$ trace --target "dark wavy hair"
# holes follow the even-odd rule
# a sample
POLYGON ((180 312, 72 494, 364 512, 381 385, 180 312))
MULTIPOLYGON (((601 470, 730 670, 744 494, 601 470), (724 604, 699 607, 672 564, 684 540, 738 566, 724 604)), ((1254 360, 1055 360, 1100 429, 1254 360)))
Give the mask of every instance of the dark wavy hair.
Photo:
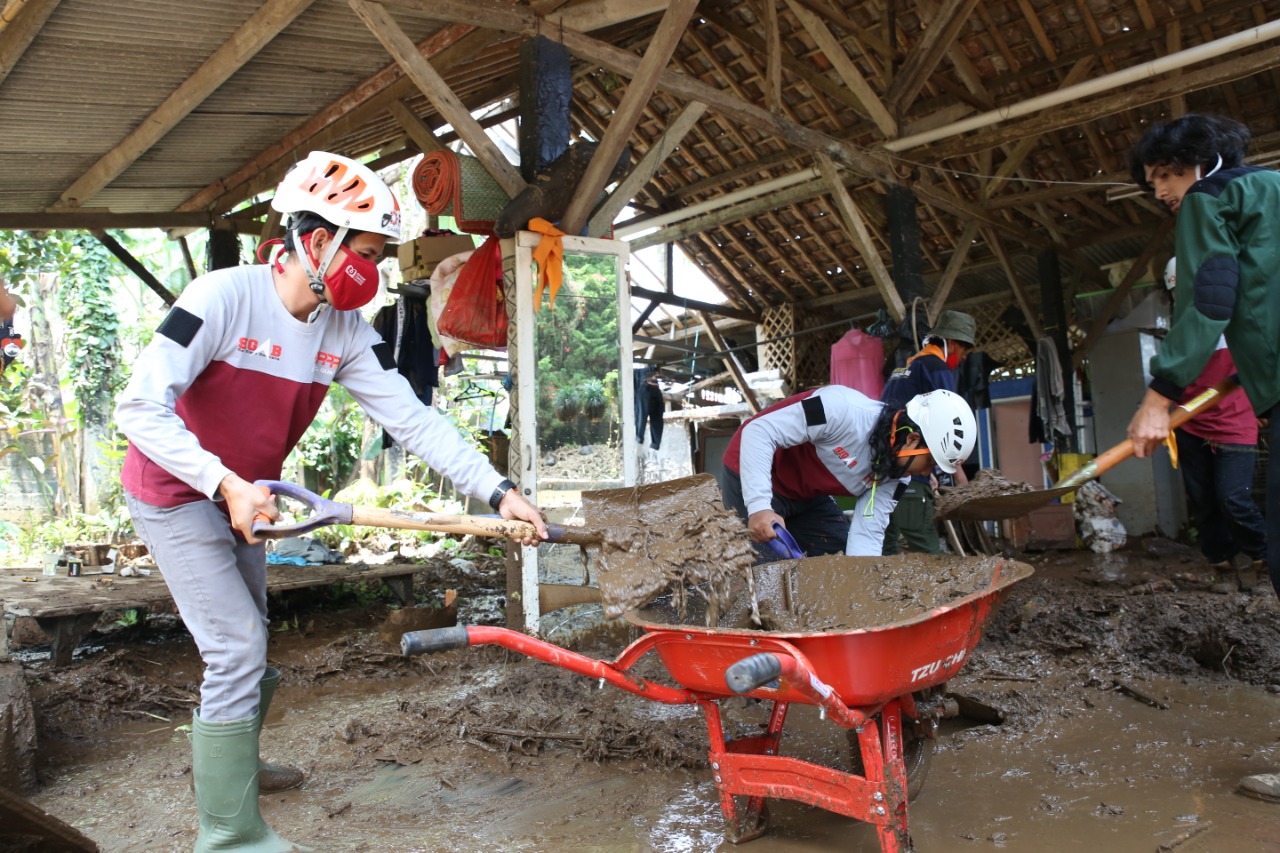
POLYGON ((1193 167, 1198 165, 1206 171, 1214 167, 1220 155, 1225 169, 1233 168, 1243 164, 1251 139, 1251 133, 1243 124, 1222 116, 1199 114, 1188 114, 1169 122, 1151 128, 1133 148, 1130 155, 1130 173, 1134 181, 1149 193, 1154 190, 1145 177, 1145 167, 1163 165, 1178 167, 1193 167))
POLYGON ((909 418, 904 408, 900 410, 884 405, 868 439, 872 456, 870 473, 874 481, 881 482, 900 478, 911 461, 901 462, 895 455, 895 451, 899 449, 911 432, 919 432, 919 426, 909 418), (897 426, 899 432, 908 427, 909 432, 903 432, 900 440, 894 441, 894 416, 898 415, 897 426))
MULTIPOLYGON (((339 227, 315 213, 307 212, 291 214, 288 227, 285 232, 284 243, 284 248, 292 254, 296 250, 294 238, 295 230, 299 237, 305 238, 315 230, 322 229, 331 235, 336 235, 339 227)), ((349 245, 352 238, 363 232, 349 229, 342 241, 342 245, 349 245)))

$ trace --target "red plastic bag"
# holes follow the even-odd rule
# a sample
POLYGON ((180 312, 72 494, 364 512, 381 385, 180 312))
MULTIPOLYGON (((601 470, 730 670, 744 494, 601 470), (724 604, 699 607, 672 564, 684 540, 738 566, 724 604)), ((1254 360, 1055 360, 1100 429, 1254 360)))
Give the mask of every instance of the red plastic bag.
POLYGON ((502 259, 499 238, 491 235, 469 258, 459 272, 447 302, 437 321, 437 329, 440 334, 477 347, 493 349, 506 348, 508 341, 508 319, 502 285, 502 259))

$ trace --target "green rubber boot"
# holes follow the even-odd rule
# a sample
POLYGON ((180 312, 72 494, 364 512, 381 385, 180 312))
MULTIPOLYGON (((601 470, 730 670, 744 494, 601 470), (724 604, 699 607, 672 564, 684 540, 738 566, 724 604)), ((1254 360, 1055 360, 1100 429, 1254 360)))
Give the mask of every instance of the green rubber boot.
MULTIPOLYGON (((302 770, 293 766, 272 764, 259 760, 259 794, 269 794, 295 788, 301 785, 305 778, 302 770)), ((280 678, 280 671, 273 667, 267 667, 264 676, 260 682, 260 696, 258 712, 256 718, 258 728, 260 732, 280 678)))
POLYGON ((241 853, 295 853, 306 850, 278 836, 264 821, 258 809, 258 717, 252 717, 225 723, 207 723, 201 719, 197 708, 193 714, 192 749, 192 765, 200 827, 193 853, 212 851, 237 851, 241 853))

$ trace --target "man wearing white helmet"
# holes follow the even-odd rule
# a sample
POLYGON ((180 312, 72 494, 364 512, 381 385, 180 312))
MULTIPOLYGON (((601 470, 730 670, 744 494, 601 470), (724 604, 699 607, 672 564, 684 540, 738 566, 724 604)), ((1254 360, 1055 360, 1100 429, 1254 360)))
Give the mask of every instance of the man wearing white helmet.
POLYGON ((851 556, 880 556, 885 528, 896 503, 912 475, 930 472, 936 466, 953 473, 972 451, 977 435, 975 415, 962 397, 947 390, 914 396, 903 408, 888 407, 846 386, 832 385, 792 396, 763 410, 739 426, 725 453, 721 482, 724 504, 746 520, 752 541, 762 545, 777 537, 773 524, 783 525, 808 557, 842 552, 851 556), (833 496, 853 496, 857 501, 850 522, 837 505, 833 496))
MULTIPOLYGON (((1212 408, 1196 416, 1176 430, 1177 459, 1187 499, 1192 526, 1196 529, 1199 546, 1207 561, 1226 578, 1223 590, 1253 590, 1259 570, 1265 573, 1266 523, 1252 493, 1259 422, 1242 387, 1236 389, 1212 408)), ((1182 401, 1187 402, 1238 371, 1222 336, 1201 375, 1183 390, 1182 401)), ((1165 267, 1165 285, 1172 298, 1176 284, 1176 258, 1171 258, 1165 267)))
POLYGON ((272 206, 289 217, 283 252, 263 265, 221 269, 195 279, 185 289, 142 354, 115 413, 121 430, 130 440, 121 478, 137 530, 152 552, 205 664, 200 703, 193 716, 192 769, 201 826, 195 850, 287 851, 297 849, 263 822, 257 807, 258 793, 302 783, 301 771, 261 764, 258 755, 259 732, 280 673, 266 666, 268 627, 264 544, 251 532, 255 516, 279 517, 273 499, 252 481, 279 478, 284 460, 313 419, 332 383, 340 383, 388 432, 467 494, 485 498, 501 516, 531 522, 546 539, 545 519, 437 411, 422 405, 398 370, 388 347, 357 312, 379 292, 378 260, 389 240, 400 240, 400 210, 394 194, 368 166, 338 155, 315 151, 290 171, 278 187, 272 206))

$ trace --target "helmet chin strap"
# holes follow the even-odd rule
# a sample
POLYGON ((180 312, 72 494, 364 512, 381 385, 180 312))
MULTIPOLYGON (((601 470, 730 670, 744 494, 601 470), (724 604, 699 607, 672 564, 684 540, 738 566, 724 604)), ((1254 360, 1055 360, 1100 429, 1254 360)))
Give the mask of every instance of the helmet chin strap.
POLYGON ((310 254, 302 244, 302 236, 294 229, 294 242, 296 249, 295 253, 308 277, 310 289, 320 298, 322 304, 327 304, 324 292, 325 288, 324 277, 333 259, 336 255, 349 229, 346 225, 340 226, 328 246, 318 265, 313 264, 310 254))

